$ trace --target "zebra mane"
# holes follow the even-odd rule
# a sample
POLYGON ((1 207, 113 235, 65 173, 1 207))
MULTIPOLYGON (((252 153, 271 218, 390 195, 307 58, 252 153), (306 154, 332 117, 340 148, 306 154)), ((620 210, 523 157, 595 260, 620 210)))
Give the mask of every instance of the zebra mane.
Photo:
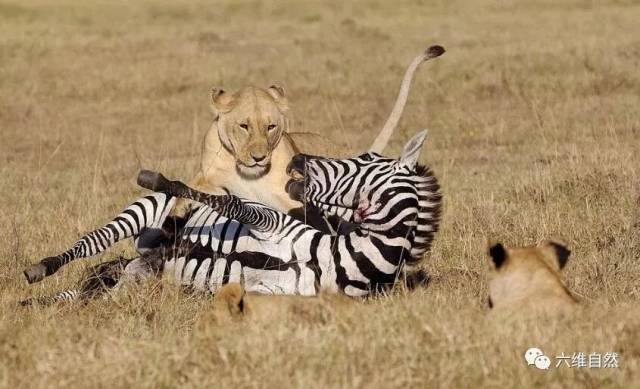
POLYGON ((414 264, 420 261, 425 253, 430 249, 435 235, 439 228, 442 204, 442 196, 438 182, 433 172, 429 167, 417 163, 415 170, 417 171, 415 177, 419 204, 417 226, 415 232, 413 245, 411 251, 411 255, 412 261, 408 265, 414 264))

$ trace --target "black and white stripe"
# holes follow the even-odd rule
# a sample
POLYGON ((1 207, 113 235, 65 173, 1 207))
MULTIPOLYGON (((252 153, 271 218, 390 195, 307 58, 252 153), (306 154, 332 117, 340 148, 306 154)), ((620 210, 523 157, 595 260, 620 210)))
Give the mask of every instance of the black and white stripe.
POLYGON ((304 176, 305 180, 304 198, 307 202, 322 209, 328 215, 337 215, 351 223, 359 223, 357 209, 363 191, 372 193, 370 202, 382 204, 375 218, 379 220, 374 230, 393 231, 398 220, 398 214, 403 212, 414 214, 411 207, 414 197, 410 189, 414 188, 417 199, 417 213, 414 220, 402 219, 406 226, 414 226, 406 236, 396 236, 406 239, 405 245, 410 248, 410 255, 406 260, 406 265, 413 265, 422 260, 423 256, 430 248, 434 237, 439 227, 442 203, 442 197, 437 180, 430 169, 421 165, 407 166, 396 160, 384 157, 374 153, 367 153, 357 157, 341 160, 328 159, 319 157, 301 156, 295 158, 305 158, 304 176), (388 189, 392 184, 403 190, 388 189))
POLYGON ((24 306, 37 305, 50 305, 63 302, 68 302, 76 300, 81 297, 81 291, 78 289, 72 289, 60 292, 52 296, 48 296, 29 298, 21 301, 20 305, 24 306))

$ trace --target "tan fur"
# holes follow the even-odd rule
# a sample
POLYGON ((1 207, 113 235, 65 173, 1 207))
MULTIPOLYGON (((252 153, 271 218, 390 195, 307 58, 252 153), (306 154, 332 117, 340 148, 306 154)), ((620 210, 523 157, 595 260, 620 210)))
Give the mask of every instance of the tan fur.
POLYGON ((205 326, 211 321, 222 323, 237 321, 253 321, 280 322, 284 320, 298 320, 317 323, 326 321, 333 313, 335 309, 352 304, 353 300, 341 295, 323 295, 316 297, 247 294, 240 283, 232 283, 224 286, 214 295, 213 308, 210 313, 202 317, 200 325, 205 326))
MULTIPOLYGON (((279 210, 286 211, 300 205, 289 198, 284 190, 288 177, 285 172, 287 165, 295 153, 292 143, 283 139, 283 133, 287 131, 288 125, 286 114, 288 106, 283 89, 273 86, 266 90, 249 85, 233 95, 214 89, 212 93, 212 107, 217 117, 212 124, 204 139, 200 170, 190 185, 199 190, 211 193, 224 193, 225 189, 238 196, 253 199, 279 210), (256 162, 252 159, 252 155, 266 158, 255 167, 249 167, 256 162), (240 124, 247 124, 247 129, 240 128, 240 124), (269 130, 269 125, 276 125, 275 129, 269 130)), ((190 202, 181 199, 174 209, 173 215, 184 215, 190 202)))
POLYGON ((543 241, 537 246, 514 248, 507 248, 499 244, 490 244, 489 254, 492 258, 492 265, 489 280, 490 300, 495 310, 510 310, 522 312, 555 312, 574 306, 576 302, 562 282, 561 275, 561 269, 568 258, 569 252, 563 244, 552 241, 543 241), (500 247, 504 248, 504 256, 500 264, 500 247))

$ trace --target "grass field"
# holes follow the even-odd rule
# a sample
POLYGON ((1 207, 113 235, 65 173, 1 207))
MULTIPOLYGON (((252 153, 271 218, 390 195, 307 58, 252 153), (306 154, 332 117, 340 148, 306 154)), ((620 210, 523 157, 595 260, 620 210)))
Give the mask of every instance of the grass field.
POLYGON ((638 387, 640 380, 640 18, 640 4, 632 0, 343 2, 149 1, 28 1, 0 2, 0 152, 0 387, 201 387, 211 385, 253 387, 568 387, 638 387), (425 289, 341 307, 314 319, 289 316, 270 322, 219 324, 206 320, 210 300, 188 296, 164 284, 143 285, 112 299, 41 309, 20 309, 15 302, 29 296, 46 294, 74 285, 87 265, 133 252, 130 243, 120 244, 99 259, 78 261, 41 283, 28 287, 20 271, 27 265, 67 248, 76 238, 108 220, 143 191, 134 184, 140 167, 157 169, 177 177, 189 178, 195 171, 202 138, 209 125, 208 91, 213 84, 234 90, 248 83, 266 87, 276 80, 287 89, 292 108, 293 130, 318 132, 352 153, 364 150, 390 111, 405 66, 425 46, 436 43, 446 46, 448 53, 419 70, 400 130, 388 152, 396 156, 407 138, 423 127, 431 130, 422 160, 434 169, 443 187, 445 206, 442 225, 431 254, 423 261, 434 281, 425 289), (493 236, 511 245, 533 244, 546 237, 561 237, 574 251, 565 272, 567 285, 583 303, 571 316, 521 319, 488 316, 486 239, 493 236), (522 355, 530 345, 542 348, 549 355, 618 352, 620 367, 611 369, 558 368, 542 371, 526 366, 522 355))

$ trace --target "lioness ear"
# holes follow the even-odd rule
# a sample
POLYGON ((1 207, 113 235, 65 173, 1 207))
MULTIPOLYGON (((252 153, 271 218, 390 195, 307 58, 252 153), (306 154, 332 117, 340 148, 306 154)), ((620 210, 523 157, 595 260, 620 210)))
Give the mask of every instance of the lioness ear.
POLYGON ((507 254, 504 246, 500 243, 496 243, 491 245, 490 243, 488 252, 493 262, 496 269, 499 269, 504 263, 507 258, 507 254))
POLYGON ((568 261, 571 251, 562 243, 556 241, 548 240, 540 242, 540 246, 546 246, 553 250, 553 254, 557 260, 558 267, 561 271, 568 261))
POLYGON ((416 165, 426 138, 427 130, 425 130, 415 135, 406 145, 405 145, 401 156, 399 160, 401 164, 402 164, 411 169, 414 169, 416 165))
POLYGON ((218 115, 220 113, 227 113, 232 109, 233 105, 234 98, 222 89, 215 87, 211 89, 211 99, 212 107, 214 114, 218 115))
POLYGON ((285 95, 285 91, 283 87, 274 84, 269 87, 267 91, 272 98, 273 98, 281 112, 284 113, 289 109, 288 101, 285 95))

